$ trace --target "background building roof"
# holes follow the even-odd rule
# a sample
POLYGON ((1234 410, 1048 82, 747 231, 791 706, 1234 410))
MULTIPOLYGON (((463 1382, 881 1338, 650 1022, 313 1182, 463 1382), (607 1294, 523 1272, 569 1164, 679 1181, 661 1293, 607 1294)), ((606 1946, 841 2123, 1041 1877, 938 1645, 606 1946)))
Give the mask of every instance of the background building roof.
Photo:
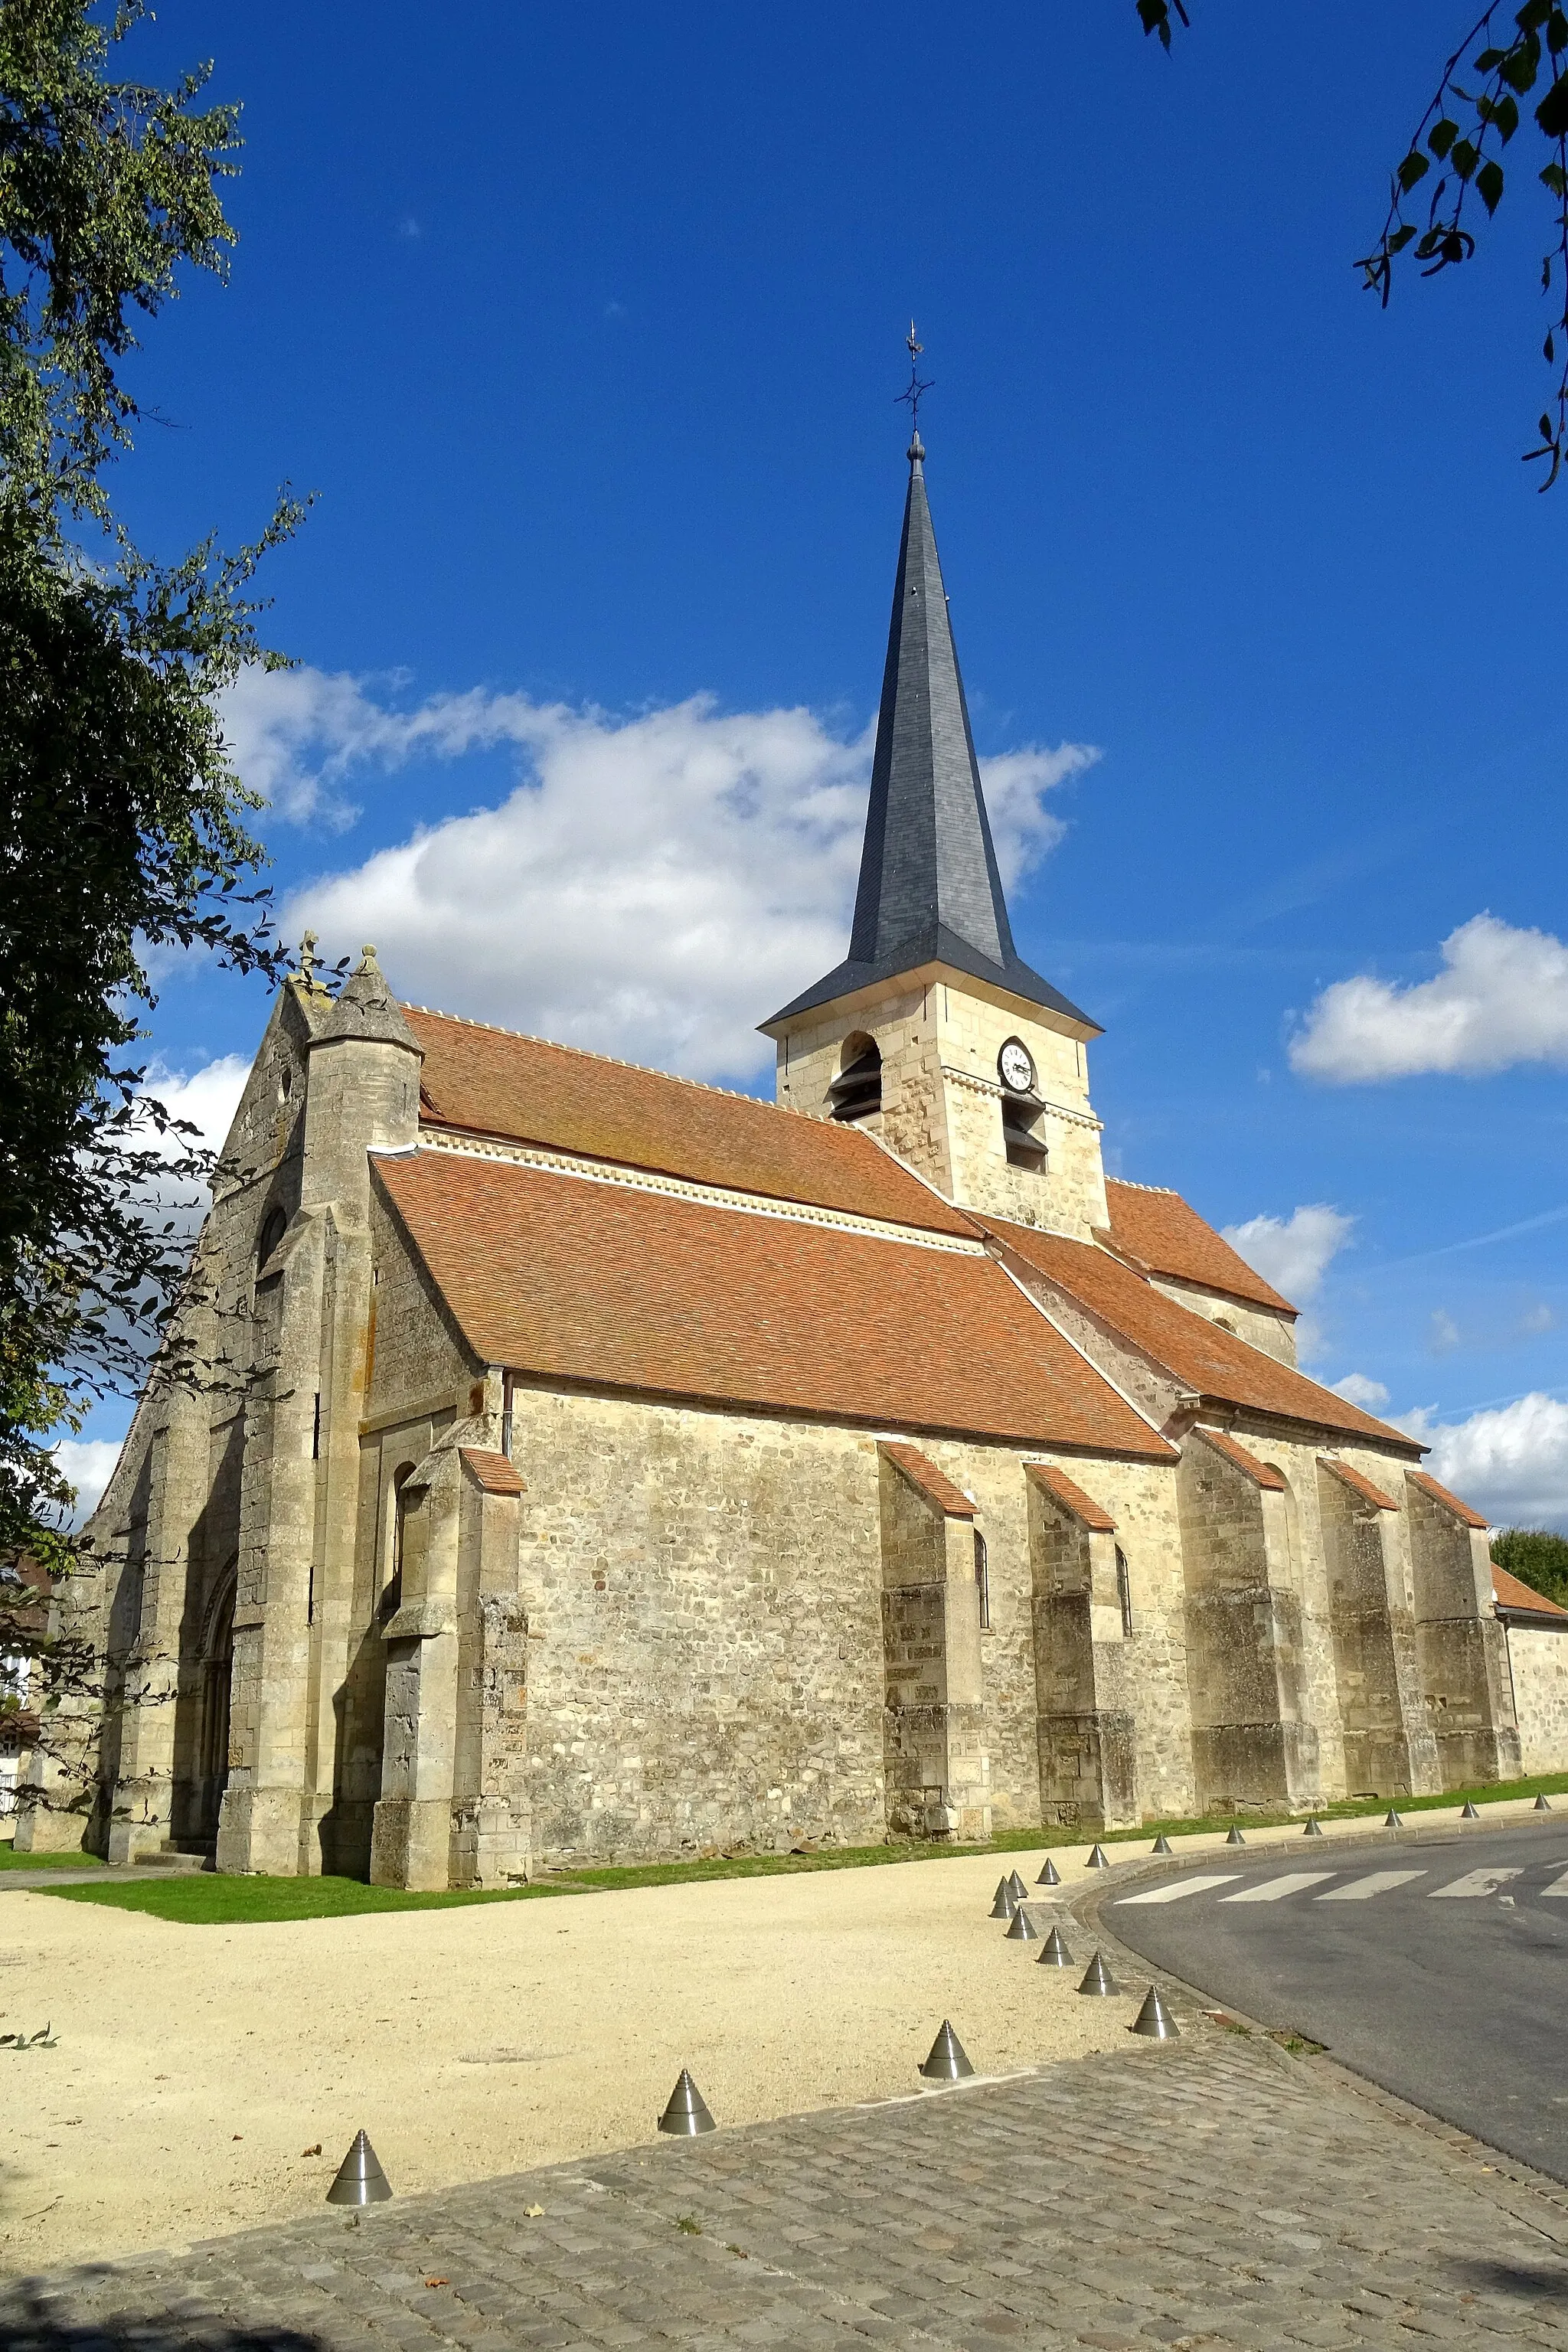
POLYGON ((404 1007, 406 1021, 425 1055, 421 1089, 425 1118, 466 1133, 500 1138, 721 1187, 949 1234, 978 1237, 973 1223, 851 1126, 816 1119, 742 1096, 413 1006, 404 1007))
POLYGON ((1107 1179, 1110 1241, 1152 1272, 1222 1292, 1236 1298, 1294 1316, 1296 1307, 1268 1283, 1177 1192, 1107 1179))

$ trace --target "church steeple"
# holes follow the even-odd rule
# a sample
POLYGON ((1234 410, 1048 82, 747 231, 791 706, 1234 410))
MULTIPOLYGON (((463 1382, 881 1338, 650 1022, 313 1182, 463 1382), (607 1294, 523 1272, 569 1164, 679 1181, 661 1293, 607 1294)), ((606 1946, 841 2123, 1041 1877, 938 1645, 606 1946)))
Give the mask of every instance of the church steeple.
POLYGON ((909 481, 880 705, 862 860, 847 959, 763 1024, 767 1028, 872 983, 937 962, 990 983, 1096 1034, 1096 1024, 1016 956, 993 843, 952 635, 923 472, 924 451, 917 431, 910 444, 909 481))
MULTIPOLYGON (((1016 953, 966 709, 926 490, 919 428, 910 440, 909 480, 857 901, 847 959, 762 1026, 777 1045, 777 1098, 795 1110, 866 1129, 954 1201, 1083 1239, 1108 1223, 1099 1126, 1089 1103, 1085 1048, 1100 1029, 1016 953)), ((910 405, 924 388, 911 372, 910 405)))

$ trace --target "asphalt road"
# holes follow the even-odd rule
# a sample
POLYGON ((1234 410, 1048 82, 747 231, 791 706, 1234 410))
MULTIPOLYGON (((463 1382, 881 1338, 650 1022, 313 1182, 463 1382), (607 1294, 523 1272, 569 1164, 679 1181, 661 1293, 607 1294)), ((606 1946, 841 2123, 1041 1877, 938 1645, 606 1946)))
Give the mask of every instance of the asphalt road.
POLYGON ((1568 2184, 1568 1814, 1498 1831, 1390 1832, 1376 1848, 1310 1842, 1271 1849, 1267 1860, 1227 1851, 1103 1900, 1100 1916, 1113 1934, 1134 1951, 1268 2028, 1291 2028, 1323 2044, 1345 2064, 1421 2107, 1568 2184), (1311 1884, 1281 1884, 1321 1873, 1311 1884))

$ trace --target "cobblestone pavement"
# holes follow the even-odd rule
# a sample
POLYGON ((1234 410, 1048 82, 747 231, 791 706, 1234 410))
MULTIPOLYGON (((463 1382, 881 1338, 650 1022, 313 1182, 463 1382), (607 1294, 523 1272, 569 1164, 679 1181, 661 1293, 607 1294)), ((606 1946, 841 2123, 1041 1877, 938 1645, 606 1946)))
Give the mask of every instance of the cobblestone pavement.
POLYGON ((0 2340, 13 2352, 157 2352, 178 2347, 415 2352, 449 2343, 481 2352, 561 2352, 638 2346, 811 2347, 1076 2346, 1410 2347, 1417 2341, 1568 2345, 1568 2195, 1313 2059, 1194 2022, 1182 2039, 901 2104, 813 2115, 395 2201, 353 2220, 338 2210, 171 2253, 21 2283, 0 2294, 0 2340))

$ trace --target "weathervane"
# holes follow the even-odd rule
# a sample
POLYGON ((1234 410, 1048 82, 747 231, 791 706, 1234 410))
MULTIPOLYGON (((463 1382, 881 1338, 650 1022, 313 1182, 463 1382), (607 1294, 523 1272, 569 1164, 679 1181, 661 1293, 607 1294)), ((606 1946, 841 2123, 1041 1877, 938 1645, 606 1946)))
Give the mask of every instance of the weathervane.
POLYGON ((910 379, 908 388, 897 397, 899 404, 909 404, 911 415, 911 440, 907 454, 911 462, 923 458, 925 453, 918 431, 918 414, 921 398, 934 386, 932 381, 922 381, 918 375, 918 359, 924 348, 917 339, 915 323, 911 318, 909 334, 905 340, 910 355, 910 379))

